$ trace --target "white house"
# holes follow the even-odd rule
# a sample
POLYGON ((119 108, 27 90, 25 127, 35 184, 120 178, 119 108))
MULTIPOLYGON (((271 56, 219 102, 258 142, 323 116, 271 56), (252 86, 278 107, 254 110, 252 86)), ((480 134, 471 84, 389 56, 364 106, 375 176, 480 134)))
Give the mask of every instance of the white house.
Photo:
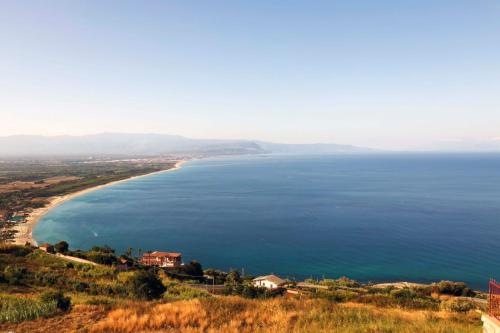
POLYGON ((281 287, 286 281, 275 275, 268 275, 266 276, 260 276, 254 279, 253 278, 253 282, 254 286, 258 287, 262 287, 270 289, 275 289, 281 287))

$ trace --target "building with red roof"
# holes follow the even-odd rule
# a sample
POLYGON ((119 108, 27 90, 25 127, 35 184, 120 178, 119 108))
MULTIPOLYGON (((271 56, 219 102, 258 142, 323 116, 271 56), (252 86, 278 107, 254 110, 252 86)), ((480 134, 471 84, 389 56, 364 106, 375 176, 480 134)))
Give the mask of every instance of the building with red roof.
POLYGON ((182 254, 177 252, 167 252, 155 251, 153 252, 144 253, 144 254, 141 260, 141 264, 149 266, 155 266, 169 268, 180 267, 182 264, 182 254))

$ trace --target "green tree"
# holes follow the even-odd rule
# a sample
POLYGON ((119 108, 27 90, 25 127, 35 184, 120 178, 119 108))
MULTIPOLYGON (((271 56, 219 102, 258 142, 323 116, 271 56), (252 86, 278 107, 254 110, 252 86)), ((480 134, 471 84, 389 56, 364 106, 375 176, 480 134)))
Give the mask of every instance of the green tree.
POLYGON ((191 261, 190 263, 184 266, 184 272, 189 275, 196 277, 202 277, 203 275, 203 271, 202 267, 200 263, 196 261, 191 261))
POLYGON ((232 269, 227 275, 226 280, 226 284, 233 286, 235 286, 241 283, 241 277, 239 271, 237 270, 232 269))
POLYGON ((441 281, 438 283, 433 285, 433 291, 442 294, 457 296, 462 296, 471 297, 475 296, 475 292, 469 288, 468 288, 466 284, 462 282, 441 281))
POLYGON ((69 248, 69 244, 65 241, 60 241, 54 245, 54 248, 56 252, 61 253, 67 253, 69 248))
POLYGON ((101 246, 93 246, 91 249, 91 251, 96 252, 106 253, 110 254, 114 254, 115 252, 115 250, 109 246, 108 245, 105 245, 101 246))
POLYGON ((227 273, 211 268, 204 270, 204 275, 206 275, 215 281, 212 282, 215 284, 221 284, 225 283, 227 273))
POLYGON ((241 295, 246 298, 256 298, 258 295, 258 291, 255 287, 247 285, 248 286, 244 286, 242 291, 241 295))
POLYGON ((166 289, 157 275, 152 271, 138 271, 126 281, 126 285, 127 291, 129 295, 137 299, 148 300, 160 298, 166 289))

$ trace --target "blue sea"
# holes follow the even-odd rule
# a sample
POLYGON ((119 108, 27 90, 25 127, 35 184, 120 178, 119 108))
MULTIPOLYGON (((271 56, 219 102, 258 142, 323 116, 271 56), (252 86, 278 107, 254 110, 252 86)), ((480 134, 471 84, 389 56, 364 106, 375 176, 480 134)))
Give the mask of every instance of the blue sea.
POLYGON ((37 225, 33 235, 39 242, 67 240, 72 248, 88 248, 94 245, 109 245, 122 252, 127 248, 183 252, 184 262, 196 259, 206 268, 211 267, 226 270, 234 267, 252 275, 272 273, 296 279, 346 276, 363 281, 414 281, 427 282, 447 279, 468 282, 472 287, 484 289, 490 277, 500 278, 500 154, 373 154, 366 155, 291 156, 265 155, 198 160, 189 162, 179 170, 142 177, 94 191, 70 200, 50 211, 37 225))

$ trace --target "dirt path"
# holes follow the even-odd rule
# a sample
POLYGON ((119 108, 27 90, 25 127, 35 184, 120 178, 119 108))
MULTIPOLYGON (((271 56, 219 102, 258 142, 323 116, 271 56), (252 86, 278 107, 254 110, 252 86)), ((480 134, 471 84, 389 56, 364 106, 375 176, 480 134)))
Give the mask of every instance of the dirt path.
POLYGON ((85 264, 90 264, 95 266, 99 266, 100 265, 96 263, 88 260, 76 257, 64 255, 59 253, 55 253, 57 254, 50 254, 57 256, 57 257, 72 261, 85 264))

